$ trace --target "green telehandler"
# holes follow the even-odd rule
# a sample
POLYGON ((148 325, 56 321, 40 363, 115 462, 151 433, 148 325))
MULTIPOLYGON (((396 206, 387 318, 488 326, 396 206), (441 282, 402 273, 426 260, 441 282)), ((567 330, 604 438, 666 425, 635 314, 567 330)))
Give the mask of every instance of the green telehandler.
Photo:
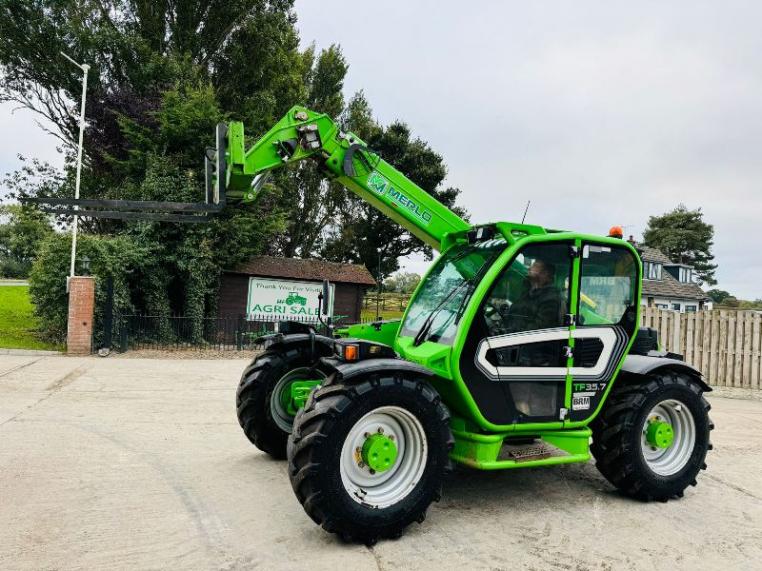
MULTIPOLYGON (((639 326, 642 267, 637 250, 619 235, 605 237, 508 222, 471 225, 426 193, 328 116, 297 106, 247 149, 241 122, 217 126, 216 148, 206 152, 207 192, 218 203, 226 200, 255 201, 269 170, 305 159, 316 160, 325 173, 441 253, 413 294, 401 320, 352 325, 320 334, 306 324, 284 322, 277 332, 258 339, 264 351, 244 370, 237 391, 237 416, 247 438, 257 447, 276 458, 287 458, 292 488, 308 515, 318 524, 348 540, 368 543, 400 536, 411 522, 422 522, 431 503, 440 499, 443 480, 453 462, 484 471, 595 461, 602 475, 624 494, 638 499, 666 501, 681 496, 703 468, 712 427, 703 393, 711 390, 700 372, 674 354, 659 350, 657 332, 639 326)), ((321 307, 329 307, 330 288, 325 283, 321 307)))

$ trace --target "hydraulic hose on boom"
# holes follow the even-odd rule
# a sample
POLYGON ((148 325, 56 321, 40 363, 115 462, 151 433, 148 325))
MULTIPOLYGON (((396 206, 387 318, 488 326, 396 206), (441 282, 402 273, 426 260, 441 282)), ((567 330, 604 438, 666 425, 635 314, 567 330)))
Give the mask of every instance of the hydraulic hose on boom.
POLYGON ((218 124, 216 158, 207 158, 207 193, 213 192, 218 201, 225 198, 240 198, 245 202, 253 201, 266 173, 281 166, 310 158, 319 162, 327 176, 337 181, 435 249, 440 249, 444 235, 467 231, 471 228, 469 224, 369 149, 361 139, 352 133, 345 133, 334 120, 325 114, 317 113, 296 105, 249 149, 245 148, 243 123, 218 124))

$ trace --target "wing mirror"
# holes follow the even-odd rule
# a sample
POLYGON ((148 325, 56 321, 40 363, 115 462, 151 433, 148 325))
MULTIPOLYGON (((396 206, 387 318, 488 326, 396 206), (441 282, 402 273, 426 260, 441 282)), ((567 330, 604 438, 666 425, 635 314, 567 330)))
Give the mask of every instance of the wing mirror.
POLYGON ((332 327, 330 311, 331 307, 331 283, 327 280, 323 280, 322 288, 322 292, 318 294, 318 297, 320 304, 318 319, 327 329, 330 335, 332 332, 332 327))
POLYGON ((329 280, 323 280, 322 287, 322 291, 319 295, 320 305, 320 312, 321 316, 324 315, 329 316, 330 309, 331 303, 331 285, 329 280))

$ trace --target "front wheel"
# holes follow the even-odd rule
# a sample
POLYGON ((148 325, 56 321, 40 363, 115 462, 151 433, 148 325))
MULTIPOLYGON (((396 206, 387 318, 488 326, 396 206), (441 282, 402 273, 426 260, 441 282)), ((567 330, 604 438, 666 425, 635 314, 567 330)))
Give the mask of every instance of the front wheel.
POLYGON ((597 461, 596 466, 603 475, 622 492, 637 499, 665 501, 674 497, 682 497, 687 485, 696 486, 698 473, 706 468, 705 457, 711 447, 709 435, 714 426, 708 417, 710 406, 702 395, 702 388, 691 375, 678 371, 667 370, 654 372, 642 382, 625 382, 615 387, 599 417, 592 423, 593 443, 591 450, 597 461))
POLYGON ((380 538, 399 537, 410 523, 423 520, 430 503, 440 498, 443 476, 450 466, 448 454, 454 442, 449 427, 449 414, 436 392, 423 379, 407 379, 391 376, 378 378, 374 377, 352 385, 328 384, 312 393, 305 408, 297 414, 288 447, 289 475, 293 489, 308 515, 327 531, 336 533, 345 539, 371 544, 380 538))
POLYGON ((292 384, 308 379, 322 379, 323 375, 317 370, 311 368, 314 360, 310 348, 297 346, 288 350, 279 351, 269 350, 258 356, 244 372, 239 383, 236 394, 236 408, 238 421, 248 439, 259 449, 278 459, 285 459, 288 435, 291 431, 295 412, 288 401, 292 384))

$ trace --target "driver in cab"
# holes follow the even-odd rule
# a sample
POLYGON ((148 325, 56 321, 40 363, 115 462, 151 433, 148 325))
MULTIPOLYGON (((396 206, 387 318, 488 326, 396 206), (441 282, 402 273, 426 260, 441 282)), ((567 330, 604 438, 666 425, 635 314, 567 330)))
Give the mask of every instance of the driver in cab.
POLYGON ((551 263, 538 259, 530 265, 522 284, 513 282, 510 271, 505 273, 492 294, 492 298, 485 307, 485 313, 490 335, 496 335, 543 329, 561 326, 561 318, 564 301, 561 293, 555 285, 555 267, 551 263), (514 288, 520 291, 511 292, 514 288))
POLYGON ((534 261, 528 269, 527 278, 528 287, 510 307, 504 315, 504 330, 509 333, 543 329, 561 326, 562 300, 561 295, 555 284, 555 267, 551 264, 539 259, 534 261))

